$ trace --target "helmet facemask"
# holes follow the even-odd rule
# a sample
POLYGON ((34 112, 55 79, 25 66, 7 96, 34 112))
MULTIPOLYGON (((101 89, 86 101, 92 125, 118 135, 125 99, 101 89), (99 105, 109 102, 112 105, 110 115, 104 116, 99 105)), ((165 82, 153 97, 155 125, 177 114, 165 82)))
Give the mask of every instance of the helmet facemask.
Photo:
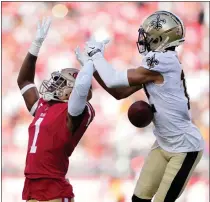
POLYGON ((74 85, 75 79, 73 76, 67 76, 70 78, 67 78, 64 76, 59 72, 54 72, 51 74, 51 78, 48 80, 44 80, 41 86, 40 85, 40 89, 39 93, 42 95, 44 100, 48 101, 52 100, 64 102, 67 102, 70 94, 72 90, 74 85))
POLYGON ((138 41, 136 42, 137 44, 138 49, 140 54, 146 55, 150 50, 150 46, 147 40, 148 40, 148 35, 143 28, 144 27, 140 27, 138 31, 139 32, 138 41))

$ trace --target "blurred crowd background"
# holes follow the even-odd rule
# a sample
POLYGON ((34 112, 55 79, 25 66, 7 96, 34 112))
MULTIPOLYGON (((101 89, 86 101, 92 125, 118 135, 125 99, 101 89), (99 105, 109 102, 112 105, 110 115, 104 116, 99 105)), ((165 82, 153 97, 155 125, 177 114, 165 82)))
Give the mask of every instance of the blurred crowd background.
MULTIPOLYGON (((139 66, 142 58, 137 49, 136 44, 138 36, 138 28, 145 17, 158 10, 167 10, 175 13, 183 20, 186 27, 186 43, 181 47, 177 49, 186 75, 188 92, 191 99, 191 103, 193 122, 199 127, 206 142, 204 154, 202 159, 188 185, 186 190, 178 202, 209 202, 208 192, 209 180, 209 169, 208 165, 209 155, 209 22, 209 2, 65 2, 61 3, 55 2, 2 2, 2 109, 3 113, 2 126, 2 140, 3 158, 2 162, 3 180, 3 202, 21 201, 21 195, 24 177, 23 172, 28 138, 27 129, 32 119, 25 106, 16 82, 19 70, 30 45, 35 35, 37 21, 46 16, 53 16, 53 22, 48 35, 41 49, 36 66, 36 85, 39 87, 43 79, 49 78, 51 72, 69 67, 81 68, 74 55, 74 50, 78 44, 83 49, 85 41, 94 36, 99 41, 110 37, 111 41, 106 49, 105 56, 109 62, 113 64, 115 68, 124 69, 139 66)), ((84 202, 88 201, 99 202, 130 202, 134 187, 146 155, 155 139, 152 133, 152 124, 143 129, 137 129, 130 124, 127 117, 127 110, 132 103, 137 100, 147 100, 143 91, 138 92, 124 100, 116 100, 107 93, 93 80, 94 93, 91 102, 96 111, 96 117, 70 159, 70 165, 68 176, 74 187, 76 196, 76 202, 84 202)))

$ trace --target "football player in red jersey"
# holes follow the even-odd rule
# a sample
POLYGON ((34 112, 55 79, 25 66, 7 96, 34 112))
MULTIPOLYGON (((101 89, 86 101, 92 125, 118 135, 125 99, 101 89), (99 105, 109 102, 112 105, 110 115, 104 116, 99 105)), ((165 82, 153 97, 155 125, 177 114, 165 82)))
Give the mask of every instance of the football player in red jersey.
POLYGON ((20 70, 17 82, 23 96, 27 108, 34 117, 29 127, 29 136, 27 153, 25 171, 25 181, 22 196, 23 200, 30 202, 44 201, 55 202, 74 202, 74 196, 71 184, 66 180, 65 176, 67 172, 69 163, 69 159, 74 149, 82 137, 88 126, 92 121, 94 117, 94 109, 88 101, 92 98, 91 83, 94 70, 92 61, 87 61, 81 71, 71 68, 63 69, 59 72, 52 72, 50 80, 44 80, 40 88, 39 93, 36 87, 34 83, 35 69, 38 53, 41 46, 46 36, 52 21, 48 18, 43 20, 38 26, 35 39, 32 44, 20 70), (43 95, 40 99, 39 94, 43 95))
POLYGON ((68 168, 69 162, 68 158, 72 153, 88 126, 92 121, 94 117, 94 110, 88 100, 92 98, 91 85, 91 81, 93 74, 96 79, 106 90, 109 93, 117 99, 121 99, 130 95, 140 88, 139 87, 115 88, 107 88, 93 66, 93 62, 89 60, 85 60, 82 64, 83 68, 80 72, 76 69, 71 68, 63 69, 59 72, 52 72, 50 80, 44 80, 40 88, 39 92, 34 84, 35 68, 38 54, 43 42, 47 35, 51 22, 50 17, 39 23, 37 29, 36 36, 21 67, 17 81, 28 110, 34 118, 29 127, 29 135, 27 155, 26 159, 25 176, 26 177, 22 196, 23 200, 30 202, 42 201, 55 202, 74 202, 74 196, 72 187, 65 178, 68 168), (40 99, 39 93, 43 96, 40 99))

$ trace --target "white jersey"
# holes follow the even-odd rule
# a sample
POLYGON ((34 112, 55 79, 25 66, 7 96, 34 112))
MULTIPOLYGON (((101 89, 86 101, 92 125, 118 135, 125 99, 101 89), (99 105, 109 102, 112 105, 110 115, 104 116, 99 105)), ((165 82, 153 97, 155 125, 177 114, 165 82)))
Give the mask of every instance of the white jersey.
POLYGON ((204 149, 204 141, 201 134, 198 129, 191 121, 189 110, 190 106, 189 102, 189 98, 187 94, 186 87, 183 70, 182 71, 181 65, 178 59, 176 51, 156 52, 151 51, 144 57, 141 66, 147 69, 161 73, 164 78, 164 82, 161 84, 156 84, 152 82, 144 85, 145 92, 149 100, 150 105, 153 105, 155 110, 153 122, 154 124, 154 128, 153 132, 157 140, 153 147, 154 148, 159 146, 165 150, 171 152, 184 152, 199 151, 204 149))

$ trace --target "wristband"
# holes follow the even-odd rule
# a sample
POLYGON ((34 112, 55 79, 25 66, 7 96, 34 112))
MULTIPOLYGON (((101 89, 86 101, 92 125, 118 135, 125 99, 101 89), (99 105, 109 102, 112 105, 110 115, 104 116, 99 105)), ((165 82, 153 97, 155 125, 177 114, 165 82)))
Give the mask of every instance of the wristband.
POLYGON ((102 51, 99 49, 95 49, 97 50, 94 50, 87 54, 91 57, 97 53, 102 51))
POLYGON ((29 49, 29 53, 30 53, 35 56, 38 56, 39 51, 41 47, 41 45, 42 44, 38 45, 34 42, 33 42, 30 47, 29 49))
POLYGON ((36 87, 36 85, 34 84, 29 84, 25 86, 20 90, 22 95, 28 90, 31 88, 36 87))

